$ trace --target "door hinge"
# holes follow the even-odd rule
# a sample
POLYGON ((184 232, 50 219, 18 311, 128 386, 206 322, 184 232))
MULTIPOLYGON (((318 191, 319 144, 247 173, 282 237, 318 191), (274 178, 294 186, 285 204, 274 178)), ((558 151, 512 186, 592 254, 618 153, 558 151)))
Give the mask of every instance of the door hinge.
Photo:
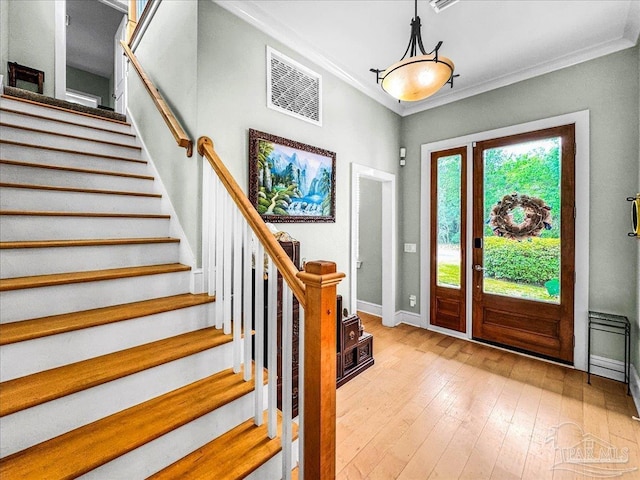
POLYGON ((575 335, 574 334, 572 341, 574 349, 575 347, 575 335))
POLYGON ((577 217, 577 209, 574 205, 573 212, 573 216, 575 220, 577 217))

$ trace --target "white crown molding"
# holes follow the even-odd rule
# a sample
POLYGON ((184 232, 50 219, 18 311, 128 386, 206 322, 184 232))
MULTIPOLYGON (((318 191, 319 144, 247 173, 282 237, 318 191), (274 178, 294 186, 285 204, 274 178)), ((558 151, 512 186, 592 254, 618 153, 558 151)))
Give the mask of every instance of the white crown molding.
MULTIPOLYGON (((449 93, 440 94, 416 104, 406 105, 401 115, 407 116, 483 93, 549 73, 635 46, 635 42, 625 37, 611 41, 547 62, 507 75, 464 89, 454 89, 449 93)), ((640 2, 636 3, 640 8, 640 2)), ((638 36, 636 32, 636 41, 638 36)))
POLYGON ((212 1, 288 47, 317 65, 326 70, 394 112, 404 117, 483 93, 610 54, 635 46, 640 35, 640 2, 631 1, 624 31, 621 37, 548 62, 541 63, 522 70, 463 89, 455 88, 447 92, 446 87, 435 96, 419 102, 402 104, 388 95, 376 84, 364 84, 352 76, 343 68, 329 59, 282 22, 270 15, 253 0, 239 2, 235 0, 212 0, 212 1))

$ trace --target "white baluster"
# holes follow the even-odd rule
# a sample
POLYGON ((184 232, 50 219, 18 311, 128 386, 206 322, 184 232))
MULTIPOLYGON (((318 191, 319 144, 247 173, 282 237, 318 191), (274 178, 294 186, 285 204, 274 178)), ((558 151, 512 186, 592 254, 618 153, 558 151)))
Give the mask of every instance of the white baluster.
POLYGON ((202 206, 202 257, 203 279, 203 291, 210 294, 210 272, 213 266, 213 263, 210 257, 210 249, 213 244, 213 240, 211 234, 213 227, 214 219, 212 217, 214 206, 212 198, 214 194, 213 189, 215 188, 212 184, 211 169, 207 161, 203 161, 202 206))
POLYGON ((292 293, 286 282, 282 281, 282 361, 281 359, 282 370, 282 452, 283 480, 287 480, 291 479, 292 461, 292 379, 292 375, 293 353, 292 348, 293 336, 292 293))
POLYGON ((268 282, 268 296, 267 300, 268 306, 267 332, 268 344, 268 358, 267 362, 268 374, 268 434, 271 439, 275 438, 277 434, 277 381, 278 379, 277 370, 277 271, 276 267, 269 257, 268 282))
POLYGON ((226 192, 217 176, 214 174, 216 187, 215 206, 216 215, 214 221, 216 225, 215 256, 215 291, 216 297, 215 310, 216 328, 223 328, 224 312, 223 276, 224 256, 224 234, 225 202, 226 192))
POLYGON ((255 424, 259 426, 263 424, 264 400, 264 357, 265 335, 264 302, 264 246, 257 240, 252 231, 252 236, 256 245, 255 254, 255 277, 254 281, 255 285, 255 342, 256 346, 255 351, 255 416, 254 420, 255 424))
POLYGON ((234 231, 233 236, 234 240, 233 253, 233 291, 232 295, 233 319, 233 358, 234 362, 233 367, 235 373, 239 373, 242 361, 242 280, 243 273, 242 262, 243 239, 242 216, 238 209, 233 209, 233 221, 234 231))
POLYGON ((252 289, 253 282, 252 275, 252 264, 253 244, 250 226, 242 218, 243 246, 243 309, 244 351, 244 380, 249 381, 252 377, 252 337, 253 324, 252 299, 253 298, 252 289))
POLYGON ((233 234, 233 216, 229 213, 235 210, 235 206, 227 193, 224 196, 224 249, 223 260, 224 264, 223 269, 223 295, 224 309, 223 316, 224 334, 231 334, 232 296, 232 256, 233 234))

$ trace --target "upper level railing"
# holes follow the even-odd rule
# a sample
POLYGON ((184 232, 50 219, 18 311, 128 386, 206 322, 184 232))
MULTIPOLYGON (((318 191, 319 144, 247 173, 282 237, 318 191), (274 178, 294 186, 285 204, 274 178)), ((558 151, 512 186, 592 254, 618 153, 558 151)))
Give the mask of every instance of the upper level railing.
POLYGON ((169 128, 178 146, 185 148, 187 157, 191 157, 193 153, 193 142, 189 137, 172 111, 162 96, 148 76, 140 64, 135 55, 131 50, 126 42, 120 41, 126 55, 129 59, 134 68, 138 74, 145 88, 151 97, 159 112, 165 122, 169 128))

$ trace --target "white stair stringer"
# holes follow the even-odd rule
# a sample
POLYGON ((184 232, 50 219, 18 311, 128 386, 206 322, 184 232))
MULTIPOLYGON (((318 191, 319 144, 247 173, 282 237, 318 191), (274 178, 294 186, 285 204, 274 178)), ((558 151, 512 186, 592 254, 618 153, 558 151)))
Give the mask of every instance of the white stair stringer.
POLYGON ((82 212, 101 213, 99 212, 116 213, 149 214, 159 213, 161 209, 161 196, 154 194, 135 194, 135 192, 127 192, 104 190, 97 190, 90 192, 75 187, 54 187, 33 185, 27 186, 10 184, 6 186, 0 185, 0 210, 53 211, 82 212))
POLYGON ((3 427, 0 431, 1 458, 110 415, 184 386, 230 367, 232 363, 232 345, 228 343, 223 345, 130 375, 8 415, 2 418, 3 427))
MULTIPOLYGON (((253 415, 253 402, 255 391, 223 406, 138 448, 127 454, 121 456, 114 460, 79 477, 84 480, 125 479, 142 479, 166 467, 246 420, 253 415)), ((239 463, 243 459, 238 457, 239 463)))
MULTIPOLYGON (((135 243, 118 245, 76 246, 70 246, 47 248, 17 248, 3 249, 0 258, 0 278, 13 278, 23 276, 30 276, 121 268, 132 266, 146 266, 164 264, 177 263, 179 259, 178 251, 179 247, 178 242, 155 243, 151 241, 144 243, 135 243)), ((130 241, 135 242, 135 238, 130 241)))
POLYGON ((82 123, 88 126, 103 128, 117 132, 126 133, 132 133, 132 129, 130 124, 111 120, 90 115, 84 115, 80 113, 70 111, 53 106, 39 104, 32 102, 15 99, 6 96, 0 98, 0 107, 38 115, 45 116, 51 119, 55 119, 77 123, 82 123))
POLYGON ((148 174, 148 165, 142 160, 137 159, 133 160, 121 160, 104 156, 91 155, 84 152, 79 152, 56 150, 41 148, 34 146, 17 145, 5 142, 0 144, 1 156, 3 160, 9 160, 27 163, 74 168, 79 168, 89 170, 116 172, 131 174, 143 175, 148 174))
POLYGON ((181 294, 189 291, 190 279, 189 271, 98 281, 4 291, 0 292, 0 318, 3 323, 91 309, 181 294))
POLYGON ((0 377, 4 381, 20 377, 85 360, 97 356, 104 355, 211 326, 213 325, 214 313, 213 302, 201 305, 160 313, 78 330, 5 345, 0 349, 0 377), (60 349, 60 345, 64 345, 65 349, 60 349))
POLYGON ((20 126, 28 127, 48 131, 54 131, 62 134, 86 137, 101 141, 119 143, 133 146, 137 146, 136 136, 131 133, 119 132, 109 129, 108 124, 101 127, 91 127, 76 120, 72 123, 70 121, 64 122, 52 119, 46 115, 46 111, 35 114, 28 114, 15 109, 2 108, 0 111, 0 122, 20 126))

